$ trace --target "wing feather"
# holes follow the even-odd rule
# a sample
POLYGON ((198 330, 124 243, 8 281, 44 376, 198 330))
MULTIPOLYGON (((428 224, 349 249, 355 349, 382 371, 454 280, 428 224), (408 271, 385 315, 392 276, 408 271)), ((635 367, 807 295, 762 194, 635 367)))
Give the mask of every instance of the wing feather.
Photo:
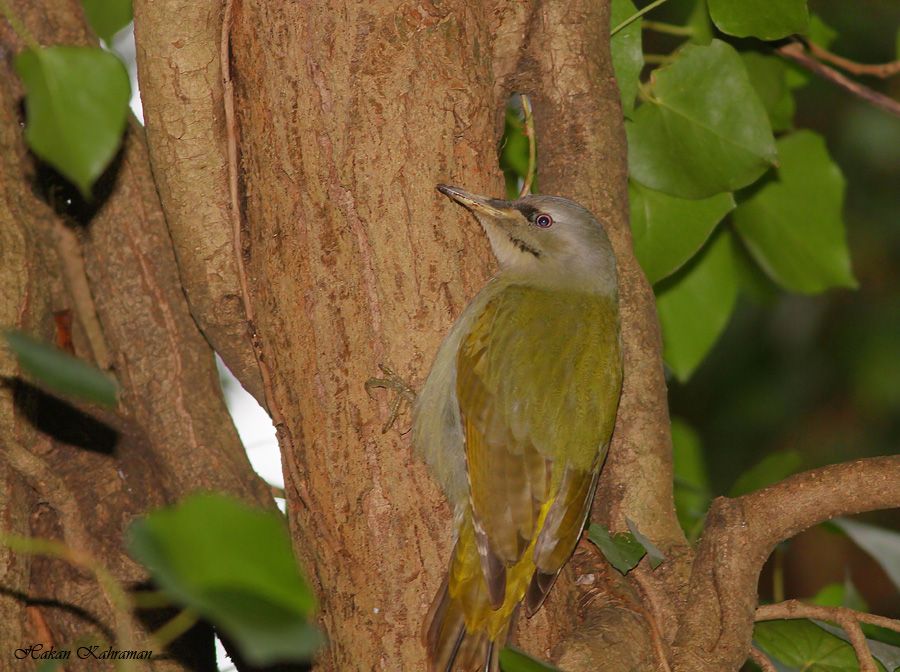
POLYGON ((528 548, 533 545, 537 607, 577 542, 612 429, 621 381, 621 367, 615 299, 598 295, 554 292, 512 285, 496 295, 473 320, 470 331, 460 342, 456 370, 456 392, 463 429, 470 504, 482 569, 492 605, 496 608, 506 599, 507 569, 516 564, 528 548), (540 511, 549 504, 542 521, 540 511))

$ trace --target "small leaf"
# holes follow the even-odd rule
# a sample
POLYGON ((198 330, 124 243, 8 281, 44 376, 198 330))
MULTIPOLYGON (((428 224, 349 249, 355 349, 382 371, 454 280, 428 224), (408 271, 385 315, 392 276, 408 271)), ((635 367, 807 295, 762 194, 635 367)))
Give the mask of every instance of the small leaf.
POLYGON ((832 287, 855 288, 857 284, 852 272, 842 213, 845 183, 839 169, 830 159, 822 137, 810 131, 801 131, 780 139, 778 145, 781 161, 776 180, 766 184, 739 205, 733 214, 735 226, 753 257, 771 278, 787 289, 804 293, 817 293, 832 287))
POLYGON ((900 591, 900 533, 894 531, 845 518, 836 518, 832 522, 851 538, 855 543, 874 558, 890 578, 896 588, 900 591))
POLYGON ((828 584, 820 589, 809 601, 813 604, 831 607, 845 607, 864 612, 868 610, 868 606, 856 589, 851 580, 848 574, 843 584, 839 583, 834 583, 828 584))
POLYGON ((777 40, 796 33, 805 33, 809 22, 809 17, 806 0, 708 0, 710 16, 718 28, 724 33, 738 37, 754 37, 764 40, 777 40))
POLYGON ((125 27, 133 20, 132 0, 82 0, 86 16, 94 32, 109 45, 117 32, 125 27))
POLYGON ((823 48, 828 49, 834 41, 838 35, 837 31, 827 24, 816 14, 811 14, 810 20, 806 36, 809 41, 814 43, 823 48))
POLYGON ((686 263, 704 244, 717 224, 735 205, 732 195, 726 192, 706 199, 694 200, 682 199, 645 187, 630 179, 629 191, 634 251, 650 282, 655 283, 673 273, 686 263))
POLYGON ((795 109, 794 99, 787 82, 787 65, 783 60, 756 52, 743 52, 741 56, 748 73, 750 81, 763 104, 768 114, 770 122, 774 131, 783 131, 791 128, 795 109))
POLYGON ((729 492, 729 497, 737 497, 755 491, 773 484, 797 472, 800 468, 803 462, 801 455, 795 451, 789 450, 768 455, 742 474, 734 484, 729 492))
POLYGON ((118 150, 126 124, 130 92, 129 77, 121 61, 113 54, 90 47, 55 46, 23 51, 15 58, 15 67, 26 88, 27 126, 25 136, 29 146, 36 155, 51 165, 77 186, 85 197, 89 197, 92 184, 103 172, 118 150))
POLYGON ((650 100, 638 108, 632 121, 626 123, 631 177, 646 186, 682 198, 705 198, 747 186, 761 176, 776 161, 776 149, 766 111, 752 87, 741 58, 730 45, 714 39, 709 46, 685 45, 670 65, 655 70, 651 79, 650 100))
MULTIPOLYGON (((643 66, 643 56, 641 34, 641 20, 637 19, 611 37, 610 44, 612 63, 620 93, 623 112, 626 117, 630 117, 634 108, 635 99, 637 95, 640 73, 643 66)), ((633 15, 637 10, 631 0, 612 0, 611 9, 611 26, 616 26, 633 15)))
POLYGON ((666 558, 662 551, 657 548, 649 539, 639 531, 635 523, 626 516, 625 520, 629 530, 635 539, 643 548, 646 552, 651 568, 656 569, 666 558))
POLYGON ((516 647, 508 646, 501 651, 499 659, 500 667, 503 672, 560 672, 557 668, 536 659, 516 647))
POLYGON ((602 525, 595 523, 591 523, 588 532, 588 539, 595 544, 614 568, 624 575, 636 566, 647 552, 631 533, 618 533, 613 535, 602 525))
POLYGON ((22 369, 50 391, 77 399, 112 407, 116 406, 117 385, 113 379, 92 365, 52 346, 37 340, 26 334, 15 331, 7 331, 3 334, 9 347, 15 354, 22 369))
POLYGON ((301 661, 309 659, 322 641, 321 636, 308 620, 315 608, 315 600, 309 587, 296 568, 284 519, 277 513, 254 509, 236 500, 217 494, 196 494, 173 507, 157 510, 131 525, 128 544, 130 552, 150 570, 154 580, 173 601, 194 609, 234 639, 249 663, 263 665, 278 661, 301 661))
POLYGON ((657 286, 657 308, 664 337, 664 359, 679 381, 687 380, 716 341, 728 322, 736 301, 738 285, 732 237, 729 232, 720 232, 689 265, 657 286))
POLYGON ((674 499, 678 519, 689 540, 693 541, 699 532, 699 526, 705 516, 711 497, 708 477, 705 462, 699 437, 692 427, 680 418, 673 418, 671 428, 672 441, 673 445, 674 499))
MULTIPOLYGON (((851 646, 837 637, 823 630, 809 620, 799 619, 797 620, 779 620, 756 623, 754 630, 754 641, 757 646, 770 656, 793 668, 819 672, 858 672, 859 664, 851 646)), ((879 670, 884 671, 883 667, 879 665, 879 670)))

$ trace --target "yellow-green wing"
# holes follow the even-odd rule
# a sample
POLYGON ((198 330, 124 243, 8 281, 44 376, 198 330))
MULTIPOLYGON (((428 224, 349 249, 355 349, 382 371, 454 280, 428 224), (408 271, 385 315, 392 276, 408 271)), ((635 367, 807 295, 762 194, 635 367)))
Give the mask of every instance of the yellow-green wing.
POLYGON ((621 371, 616 304, 612 297, 574 292, 556 292, 511 285, 494 297, 477 317, 458 350, 456 391, 464 429, 469 490, 476 541, 491 601, 495 608, 510 596, 506 596, 507 571, 532 544, 538 574, 555 575, 578 540, 586 509, 613 425, 621 381, 621 371))

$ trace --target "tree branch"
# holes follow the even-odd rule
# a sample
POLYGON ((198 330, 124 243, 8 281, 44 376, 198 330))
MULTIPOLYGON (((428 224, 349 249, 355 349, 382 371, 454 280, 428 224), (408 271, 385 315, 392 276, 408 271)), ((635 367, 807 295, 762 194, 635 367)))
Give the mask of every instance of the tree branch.
POLYGON ((860 665, 861 672, 876 672, 877 667, 860 624, 865 623, 877 625, 900 633, 900 621, 843 607, 831 607, 807 604, 797 600, 788 600, 780 603, 760 606, 756 611, 755 620, 760 621, 807 618, 834 622, 846 632, 860 665))
POLYGON ((900 455, 865 459, 803 472, 771 486, 735 499, 719 498, 711 506, 703 539, 696 552, 687 599, 692 608, 683 613, 675 643, 674 671, 737 669, 748 653, 756 609, 758 577, 763 564, 777 544, 812 526, 837 516, 881 509, 900 507, 900 455))
POLYGON ((806 42, 807 47, 812 54, 820 60, 830 63, 852 74, 859 76, 869 75, 885 79, 900 73, 900 60, 879 64, 869 64, 859 63, 835 54, 812 42, 806 42))
POLYGON ((801 42, 790 42, 774 50, 781 56, 796 63, 817 75, 835 84, 875 106, 896 116, 900 116, 900 102, 857 82, 851 80, 839 72, 808 55, 801 42))

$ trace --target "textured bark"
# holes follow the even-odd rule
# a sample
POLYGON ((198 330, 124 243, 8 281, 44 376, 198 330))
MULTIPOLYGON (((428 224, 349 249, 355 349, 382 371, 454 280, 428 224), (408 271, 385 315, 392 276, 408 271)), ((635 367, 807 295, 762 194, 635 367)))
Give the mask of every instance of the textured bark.
MULTIPOLYGON (((273 506, 267 489, 252 472, 222 402, 212 352, 191 319, 178 276, 175 257, 150 172, 141 128, 132 126, 120 156, 95 188, 96 202, 85 203, 51 171, 38 165, 24 147, 19 104, 22 93, 8 57, 0 77, 0 237, 0 325, 20 329, 50 342, 63 341, 70 329, 73 353, 115 374, 121 389, 117 412, 73 406, 22 382, 12 354, 0 349, 0 432, 3 450, 0 466, 4 487, 0 524, 4 532, 60 539, 74 551, 88 554, 128 586, 147 580, 145 571, 124 552, 123 532, 135 517, 197 489, 222 490, 263 506, 273 506)), ((116 632, 130 631, 141 641, 144 625, 115 610, 91 575, 58 560, 14 554, 0 550, 0 617, 6 646, 40 642, 60 648, 92 634, 110 639, 116 632)), ((77 1, 57 3, 13 2, 12 6, 41 44, 84 44, 89 40, 77 1)), ((210 630, 197 628, 171 658, 153 660, 153 670, 215 670, 210 630)), ((12 55, 22 47, 6 23, 0 21, 0 48, 12 55)), ((98 661, 73 662, 66 668, 99 670, 98 661)), ((148 614, 149 626, 166 614, 148 614)))
MULTIPOLYGON (((243 245, 266 363, 274 370, 273 403, 286 417, 280 431, 297 551, 318 580, 333 669, 421 669, 423 653, 416 635, 447 560, 450 521, 446 506, 402 436, 378 434, 387 402, 367 398, 362 383, 385 361, 416 383, 421 380, 446 328, 484 281, 492 265, 477 226, 433 192, 436 182, 458 183, 478 192, 502 193, 495 154, 505 100, 513 90, 532 94, 538 121, 541 189, 582 200, 607 222, 621 260, 622 295, 628 384, 611 459, 612 482, 604 486, 604 517, 622 526, 624 510, 663 547, 684 543, 672 509, 666 404, 652 296, 628 248, 624 132, 607 46, 608 10, 606 2, 408 5, 390 2, 275 5, 245 0, 235 6, 232 48, 245 227, 243 245)), ((562 580, 543 611, 524 626, 527 648, 546 658, 584 609, 572 581, 562 580)), ((648 641, 646 617, 631 610, 620 622, 644 630, 621 641, 648 641)), ((630 604, 639 598, 633 586, 603 587, 612 602, 630 604)), ((623 660, 621 644, 590 664, 623 660)), ((647 651, 633 645, 634 660, 643 660, 647 651)))
POLYGON ((265 405, 262 382, 249 337, 233 242, 231 202, 228 186, 228 168, 222 74, 220 55, 223 3, 215 0, 137 0, 134 4, 137 57, 146 128, 156 184, 178 258, 180 277, 194 316, 207 339, 242 384, 261 404, 265 405))

